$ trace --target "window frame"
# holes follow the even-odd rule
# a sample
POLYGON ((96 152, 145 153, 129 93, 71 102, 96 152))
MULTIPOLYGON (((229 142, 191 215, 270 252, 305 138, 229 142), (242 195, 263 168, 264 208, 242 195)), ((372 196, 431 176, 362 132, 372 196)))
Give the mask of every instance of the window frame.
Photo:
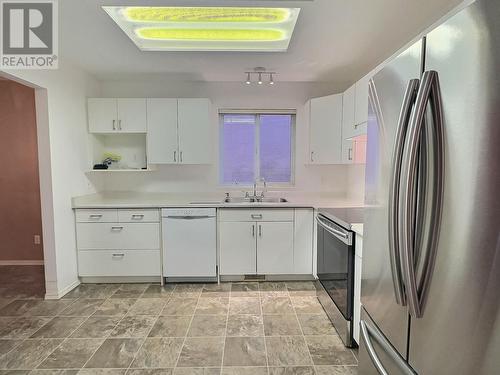
POLYGON ((255 137, 254 164, 254 173, 256 179, 260 179, 260 119, 262 115, 291 115, 290 156, 290 182, 272 182, 266 181, 267 187, 280 187, 287 188, 295 186, 295 175, 296 133, 296 119, 297 117, 296 110, 241 110, 227 109, 225 110, 219 110, 219 136, 218 179, 219 186, 224 187, 235 187, 233 188, 243 187, 248 188, 253 187, 253 183, 249 184, 245 183, 223 182, 223 175, 224 171, 223 160, 224 130, 224 115, 248 115, 255 116, 255 137))

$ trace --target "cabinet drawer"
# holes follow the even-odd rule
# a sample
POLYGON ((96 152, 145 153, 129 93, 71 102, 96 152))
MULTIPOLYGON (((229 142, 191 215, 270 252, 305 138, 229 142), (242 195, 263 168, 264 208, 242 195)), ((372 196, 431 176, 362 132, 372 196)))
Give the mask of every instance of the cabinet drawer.
POLYGON ((122 223, 129 222, 159 222, 159 209, 152 209, 130 210, 124 210, 120 209, 118 212, 118 221, 122 223))
POLYGON ((89 251, 78 251, 78 264, 79 276, 160 276, 160 250, 155 250, 136 251, 132 250, 117 250, 89 251))
POLYGON ((77 223, 78 222, 117 222, 118 220, 117 209, 77 209, 75 213, 77 223))
POLYGON ((293 221, 294 213, 294 209, 273 209, 270 208, 266 209, 220 209, 220 221, 293 221))
POLYGON ((79 249, 95 250, 118 249, 126 250, 129 249, 160 249, 159 239, 160 233, 159 223, 77 223, 77 244, 79 249))

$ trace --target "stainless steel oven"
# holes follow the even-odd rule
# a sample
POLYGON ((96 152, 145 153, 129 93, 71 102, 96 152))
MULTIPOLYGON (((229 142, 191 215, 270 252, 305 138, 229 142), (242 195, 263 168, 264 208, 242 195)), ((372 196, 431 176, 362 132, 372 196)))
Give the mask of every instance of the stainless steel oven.
POLYGON ((353 336, 354 280, 354 241, 355 237, 351 231, 334 222, 319 212, 316 217, 317 227, 317 276, 322 287, 319 288, 318 297, 326 312, 347 347, 352 347, 356 346, 353 336))

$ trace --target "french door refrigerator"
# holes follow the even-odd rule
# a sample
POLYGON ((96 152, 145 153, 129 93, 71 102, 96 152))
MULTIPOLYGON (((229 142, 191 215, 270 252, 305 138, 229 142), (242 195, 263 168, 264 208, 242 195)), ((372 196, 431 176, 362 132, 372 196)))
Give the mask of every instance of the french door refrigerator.
POLYGON ((370 85, 365 205, 366 209, 362 281, 362 310, 359 374, 500 374, 500 0, 478 0, 454 15, 388 64, 372 78, 370 85))

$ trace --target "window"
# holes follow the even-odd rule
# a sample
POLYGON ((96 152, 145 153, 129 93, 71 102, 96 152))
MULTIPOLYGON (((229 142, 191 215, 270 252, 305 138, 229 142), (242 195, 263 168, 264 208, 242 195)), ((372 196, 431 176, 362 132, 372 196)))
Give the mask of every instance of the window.
POLYGON ((223 113, 221 117, 220 179, 222 184, 237 184, 250 185, 257 179, 265 179, 267 183, 288 184, 293 183, 293 155, 292 148, 294 133, 295 114, 241 113, 223 113))

